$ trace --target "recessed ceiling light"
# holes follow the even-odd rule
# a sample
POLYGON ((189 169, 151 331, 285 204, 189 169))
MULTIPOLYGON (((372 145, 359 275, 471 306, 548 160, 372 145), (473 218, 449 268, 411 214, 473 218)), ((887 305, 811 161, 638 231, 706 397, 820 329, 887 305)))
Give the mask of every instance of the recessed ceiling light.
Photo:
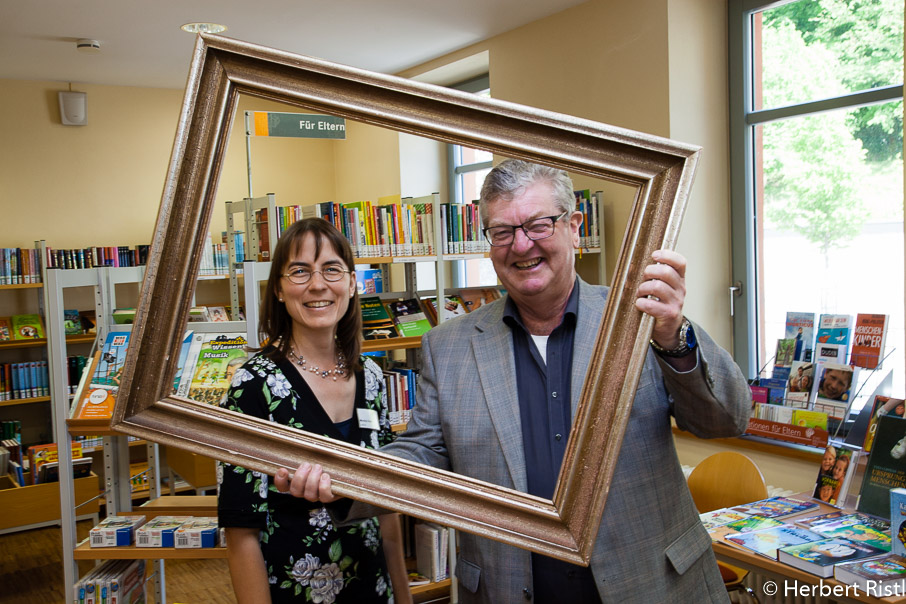
POLYGON ((182 25, 181 29, 190 33, 216 34, 227 30, 226 26, 220 24, 204 22, 195 22, 182 25))

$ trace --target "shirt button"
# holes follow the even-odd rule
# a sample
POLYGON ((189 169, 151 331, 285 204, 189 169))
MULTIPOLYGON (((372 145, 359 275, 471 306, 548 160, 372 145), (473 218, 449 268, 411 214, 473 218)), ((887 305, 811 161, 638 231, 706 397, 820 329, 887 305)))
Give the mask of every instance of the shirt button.
POLYGON ((531 590, 527 587, 523 588, 524 599, 527 600, 531 600, 532 598, 532 594, 531 590))
POLYGON ((555 434, 555 440, 560 441, 562 439, 562 435, 558 433, 559 434, 555 434))
POLYGON ((558 395, 556 391, 552 392, 552 398, 557 398, 558 395))

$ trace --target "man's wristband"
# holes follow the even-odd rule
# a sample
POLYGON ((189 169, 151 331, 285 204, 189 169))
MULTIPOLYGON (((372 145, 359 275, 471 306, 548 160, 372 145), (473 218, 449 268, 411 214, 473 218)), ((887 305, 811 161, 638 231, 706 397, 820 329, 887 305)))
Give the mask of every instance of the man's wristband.
POLYGON ((693 327, 690 321, 684 317, 678 332, 679 341, 679 345, 675 348, 669 350, 664 348, 653 339, 650 339, 650 344, 655 351, 663 356, 676 358, 683 357, 691 353, 697 345, 693 327))

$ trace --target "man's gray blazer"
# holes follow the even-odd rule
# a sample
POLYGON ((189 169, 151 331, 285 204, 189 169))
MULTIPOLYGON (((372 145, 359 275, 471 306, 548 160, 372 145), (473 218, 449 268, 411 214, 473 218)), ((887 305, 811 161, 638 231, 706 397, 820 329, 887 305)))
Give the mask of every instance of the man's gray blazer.
MULTIPOLYGON (((679 427, 702 437, 734 436, 746 427, 751 400, 746 380, 732 358, 696 326, 700 352, 698 367, 688 374, 677 374, 650 351, 643 370, 592 557, 591 568, 603 602, 724 602, 728 599, 710 545, 687 487, 673 443, 671 415, 679 427)), ((417 402, 408 430, 382 451, 524 492, 527 486, 511 331, 502 321, 504 299, 434 328, 423 337, 423 356, 417 402)), ((461 602, 509 603, 530 601, 532 582, 530 552, 460 531, 460 549, 456 571, 461 602)), ((578 319, 575 335, 572 383, 572 405, 574 413, 605 305, 607 289, 580 281, 578 319)), ((351 517, 360 516, 360 504, 355 505, 351 517)))

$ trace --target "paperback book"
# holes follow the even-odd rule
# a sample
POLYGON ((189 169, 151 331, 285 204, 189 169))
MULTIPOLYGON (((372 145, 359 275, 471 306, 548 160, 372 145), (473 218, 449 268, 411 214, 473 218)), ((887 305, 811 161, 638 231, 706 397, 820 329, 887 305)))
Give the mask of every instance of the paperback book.
POLYGON ((720 541, 731 535, 741 533, 746 533, 758 530, 780 526, 784 524, 784 521, 758 516, 749 516, 739 520, 733 521, 721 526, 714 527, 708 530, 709 535, 713 541, 720 541))
MULTIPOLYGON (((841 314, 820 314, 816 334, 816 346, 822 344, 830 344, 844 347, 844 352, 848 350, 850 339, 850 334, 852 327, 852 319, 851 315, 841 314)), ((841 362, 846 362, 845 359, 841 362)))
POLYGON ((836 522, 819 525, 811 530, 827 538, 843 538, 851 541, 870 545, 881 549, 887 552, 891 550, 891 539, 889 534, 863 524, 851 524, 836 522))
POLYGON ((857 366, 868 369, 877 369, 881 367, 885 348, 889 321, 889 314, 875 314, 859 313, 856 317, 853 333, 852 349, 850 362, 857 366))
POLYGON ((858 450, 841 443, 833 443, 827 447, 818 471, 813 497, 828 504, 842 508, 845 504, 850 484, 857 467, 858 455, 858 450))
POLYGON ((891 553, 906 557, 906 488, 895 488, 890 490, 890 515, 891 553))
POLYGON ((884 415, 893 415, 902 418, 906 417, 906 400, 882 395, 876 395, 873 402, 873 406, 863 445, 863 449, 867 454, 872 449, 878 425, 879 418, 884 415))
POLYGON ((417 299, 412 298, 403 300, 388 302, 386 305, 399 333, 404 337, 408 337, 421 336, 432 328, 431 324, 421 307, 417 299))
POLYGON ((231 383, 233 374, 248 360, 247 342, 243 333, 204 333, 191 375, 184 372, 183 379, 191 379, 188 389, 188 398, 197 401, 218 406, 226 395, 231 383))
POLYGON ((363 297, 359 299, 362 312, 363 330, 363 336, 365 340, 373 340, 395 338, 399 335, 396 329, 392 318, 379 297, 363 297))
POLYGON ((814 410, 827 413, 829 418, 840 420, 844 419, 846 412, 854 394, 853 389, 857 383, 858 369, 846 364, 820 363, 818 370, 818 383, 814 406, 814 410))
POLYGON ((726 525, 731 522, 742 520, 750 516, 740 512, 735 512, 728 508, 723 508, 700 514, 700 518, 703 525, 706 530, 726 525))
POLYGON ((784 339, 793 339, 795 343, 793 361, 813 361, 812 355, 815 333, 815 312, 787 312, 785 328, 784 339))
POLYGON ((786 404, 799 408, 807 408, 812 398, 812 394, 815 388, 815 364, 809 361, 794 361, 791 366, 790 376, 787 381, 786 396, 786 404))

